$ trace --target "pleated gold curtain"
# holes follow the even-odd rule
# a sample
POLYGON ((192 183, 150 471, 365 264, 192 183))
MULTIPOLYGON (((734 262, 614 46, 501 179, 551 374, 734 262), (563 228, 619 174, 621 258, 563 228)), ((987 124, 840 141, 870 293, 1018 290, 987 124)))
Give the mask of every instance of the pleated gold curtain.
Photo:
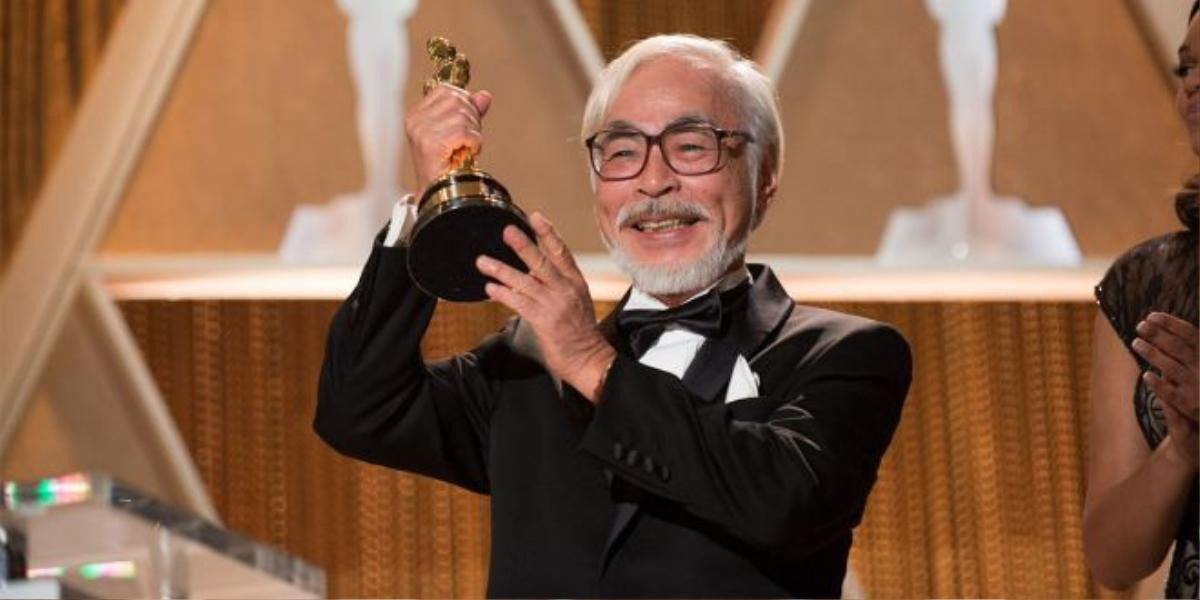
MULTIPOLYGON (((851 562, 872 597, 1095 597, 1105 593, 1090 580, 1081 551, 1084 434, 1093 306, 1089 303, 1005 303, 840 303, 828 307, 895 323, 914 346, 915 378, 898 431, 885 460, 863 525, 857 531, 851 562)), ((121 304, 222 516, 231 528, 275 544, 328 569, 331 596, 480 597, 486 580, 488 521, 487 499, 440 483, 344 459, 325 447, 310 430, 324 334, 335 303, 303 301, 135 301, 121 304)), ((464 351, 501 325, 508 314, 499 306, 442 304, 422 345, 428 358, 464 351)))

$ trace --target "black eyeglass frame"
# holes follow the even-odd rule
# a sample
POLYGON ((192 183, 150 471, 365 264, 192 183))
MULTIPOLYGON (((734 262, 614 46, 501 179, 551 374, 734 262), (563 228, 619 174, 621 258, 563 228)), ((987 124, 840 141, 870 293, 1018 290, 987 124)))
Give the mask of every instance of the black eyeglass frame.
POLYGON ((725 166, 724 141, 730 138, 740 138, 746 143, 752 143, 756 141, 750 133, 737 130, 726 130, 707 123, 678 123, 667 127, 654 136, 637 129, 627 128, 605 129, 597 132, 585 140, 584 144, 588 151, 588 162, 597 177, 606 182, 630 180, 637 177, 646 169, 653 146, 658 146, 664 162, 672 172, 682 176, 697 176, 709 174, 720 170, 725 166), (715 135, 717 146, 717 158, 712 168, 701 172, 689 173, 680 172, 671 162, 661 143, 663 137, 673 132, 687 129, 708 129, 715 135), (612 133, 639 134, 644 140, 646 149, 641 166, 630 175, 619 177, 606 177, 600 172, 595 151, 595 141, 598 136, 612 133))

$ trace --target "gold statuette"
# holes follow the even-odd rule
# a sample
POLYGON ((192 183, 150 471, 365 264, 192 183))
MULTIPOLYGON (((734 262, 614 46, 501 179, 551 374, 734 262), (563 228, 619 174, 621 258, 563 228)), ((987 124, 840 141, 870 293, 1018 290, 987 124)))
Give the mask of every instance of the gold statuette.
MULTIPOLYGON (((502 240, 502 230, 509 225, 515 225, 533 240, 534 234, 523 211, 513 203, 507 190, 496 179, 476 167, 472 150, 462 146, 451 153, 449 170, 425 190, 418 205, 418 217, 409 242, 408 269, 415 283, 427 293, 450 301, 471 302, 487 299, 483 286, 489 281, 475 266, 476 258, 483 253, 525 272, 529 269, 502 240)), ((437 85, 445 83, 465 89, 470 77, 469 60, 444 38, 435 36, 428 40, 426 48, 433 65, 433 74, 424 82, 424 91, 427 95, 437 85)))

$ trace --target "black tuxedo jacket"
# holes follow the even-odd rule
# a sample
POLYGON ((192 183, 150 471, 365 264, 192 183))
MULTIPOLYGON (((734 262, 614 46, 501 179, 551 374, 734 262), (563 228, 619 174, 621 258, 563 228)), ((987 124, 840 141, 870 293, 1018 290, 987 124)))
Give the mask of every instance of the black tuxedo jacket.
MULTIPOLYGON (((314 429, 334 449, 359 459, 440 479, 491 496, 491 547, 488 595, 515 597, 720 597, 838 597, 854 528, 860 520, 881 459, 897 425, 910 380, 911 361, 907 343, 894 329, 871 320, 794 304, 767 267, 752 265, 753 285, 726 308, 733 315, 721 338, 737 345, 759 378, 759 396, 723 404, 723 390, 710 399, 694 396, 675 376, 641 364, 623 352, 611 367, 596 406, 550 375, 543 365, 531 332, 517 318, 469 352, 440 362, 424 363, 418 346, 435 309, 435 300, 418 291, 407 274, 405 249, 375 246, 357 286, 332 319, 321 380, 314 429)), ((600 327, 618 350, 625 347, 614 331, 617 309, 600 327)))

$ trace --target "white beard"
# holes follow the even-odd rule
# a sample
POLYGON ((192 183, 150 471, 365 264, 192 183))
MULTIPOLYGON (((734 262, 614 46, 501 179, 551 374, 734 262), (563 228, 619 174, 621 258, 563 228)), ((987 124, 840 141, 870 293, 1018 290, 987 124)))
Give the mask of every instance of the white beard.
MULTIPOLYGON (((601 229, 601 238, 613 260, 621 270, 632 279, 633 285, 643 292, 655 296, 675 295, 702 290, 714 284, 728 271, 730 267, 744 258, 749 235, 749 229, 731 244, 726 241, 723 231, 717 231, 715 241, 700 257, 688 263, 676 264, 642 264, 634 260, 616 240, 610 240, 601 229)), ((614 231, 620 232, 621 228, 641 217, 649 215, 688 216, 697 218, 710 219, 708 211, 701 206, 681 201, 671 196, 644 200, 624 206, 614 218, 614 231)), ((756 205, 751 201, 749 215, 751 224, 756 220, 756 205)))
POLYGON ((675 295, 690 292, 696 292, 710 286, 721 278, 731 266, 744 257, 748 236, 743 236, 731 245, 718 233, 717 239, 702 256, 689 263, 647 265, 638 263, 622 248, 602 234, 602 240, 608 249, 610 256, 621 270, 631 278, 635 287, 651 296, 675 295))

